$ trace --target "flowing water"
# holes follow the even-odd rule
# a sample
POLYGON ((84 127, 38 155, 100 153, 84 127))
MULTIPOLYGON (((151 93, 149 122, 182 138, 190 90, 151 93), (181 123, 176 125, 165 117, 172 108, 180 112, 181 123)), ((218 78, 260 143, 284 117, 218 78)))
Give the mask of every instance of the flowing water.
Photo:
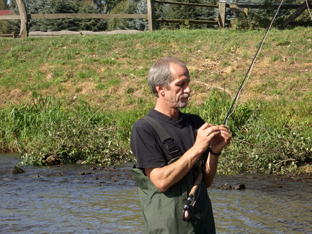
MULTIPOLYGON (((0 233, 125 233, 143 233, 143 222, 137 194, 137 189, 130 173, 131 164, 120 167, 103 169, 91 165, 67 165, 48 167, 22 167, 26 173, 14 175, 9 172, 19 160, 16 155, 10 155, 0 154, 0 233)), ((312 233, 312 182, 311 178, 288 178, 270 175, 241 175, 239 176, 217 176, 213 187, 208 189, 214 211, 217 233, 312 233), (245 184, 246 190, 223 190, 219 188, 225 184, 235 185, 241 183, 245 184)))

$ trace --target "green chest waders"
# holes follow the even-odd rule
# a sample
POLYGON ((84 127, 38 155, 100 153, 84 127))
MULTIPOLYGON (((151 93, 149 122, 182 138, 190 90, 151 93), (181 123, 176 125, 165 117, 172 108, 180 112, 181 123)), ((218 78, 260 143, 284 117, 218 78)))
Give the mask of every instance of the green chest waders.
MULTIPOLYGON (((187 200, 188 195, 196 178, 193 169, 177 183, 170 188, 164 193, 158 190, 142 170, 133 166, 132 171, 136 183, 138 187, 140 202, 145 223, 144 229, 146 234, 189 234, 193 233, 200 234, 215 234, 215 227, 211 204, 206 188, 202 180, 201 185, 201 189, 198 189, 196 197, 198 197, 195 205, 192 211, 192 219, 188 222, 182 220, 183 208, 187 200)), ((143 118, 150 123, 158 134, 165 147, 169 152, 175 158, 168 163, 169 164, 178 159, 179 160, 178 149, 173 140, 160 125, 159 123, 147 116, 143 118)))

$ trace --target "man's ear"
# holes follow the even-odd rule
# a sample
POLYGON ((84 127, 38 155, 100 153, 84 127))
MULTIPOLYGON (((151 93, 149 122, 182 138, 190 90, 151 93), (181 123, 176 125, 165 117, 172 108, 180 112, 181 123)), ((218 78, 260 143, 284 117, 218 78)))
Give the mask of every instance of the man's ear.
POLYGON ((162 86, 156 85, 155 88, 158 94, 158 98, 160 96, 164 96, 165 93, 164 86, 162 86))

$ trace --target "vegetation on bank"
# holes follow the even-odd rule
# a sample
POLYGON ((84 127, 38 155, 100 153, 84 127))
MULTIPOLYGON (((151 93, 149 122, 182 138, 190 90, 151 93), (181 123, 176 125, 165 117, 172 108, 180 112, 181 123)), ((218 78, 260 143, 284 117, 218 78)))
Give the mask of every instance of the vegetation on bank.
MULTIPOLYGON (((3 54, 0 59, 0 151, 19 151, 24 163, 39 165, 45 164, 49 156, 57 156, 62 163, 81 161, 85 163, 99 163, 105 165, 117 164, 133 160, 129 146, 132 123, 153 108, 154 98, 147 87, 146 80, 147 72, 152 63, 161 56, 172 55, 179 57, 187 62, 191 75, 192 98, 189 107, 182 111, 199 114, 207 121, 214 124, 222 124, 233 99, 263 36, 266 31, 202 30, 160 30, 152 33, 80 36, 65 36, 54 38, 0 39, 0 48, 3 54)), ((311 28, 296 28, 292 30, 271 30, 253 69, 252 74, 242 92, 236 109, 229 119, 227 123, 233 134, 232 143, 224 152, 220 158, 219 173, 260 172, 279 172, 294 171, 300 166, 310 163, 312 152, 312 91, 312 57, 311 28)))
MULTIPOLYGON (((112 0, 108 1, 90 0, 23 0, 28 14, 54 14, 58 13, 95 14, 147 14, 147 0, 112 0)), ((116 18, 112 19, 79 19, 31 19, 28 24, 29 31, 58 31, 62 30, 81 31, 85 30, 98 32, 105 31, 132 29, 137 30, 148 30, 148 25, 147 20, 142 18, 134 19, 129 18, 127 19, 116 18)), ((189 20, 210 20, 215 21, 218 16, 218 9, 209 7, 198 7, 190 5, 185 5, 165 4, 157 2, 154 4, 155 10, 155 18, 164 20, 181 19, 183 21, 178 23, 158 22, 156 26, 159 29, 178 29, 183 28, 194 29, 215 28, 217 25, 201 24, 192 24, 189 20)), ((226 19, 230 21, 231 27, 237 29, 246 29, 267 28, 270 24, 271 18, 275 13, 277 7, 273 5, 280 3, 274 0, 252 0, 253 5, 262 4, 266 7, 259 9, 253 8, 249 8, 248 15, 236 9, 226 9, 226 19)), ((19 34, 20 30, 20 24, 18 20, 8 20, 6 21, 0 21, 0 34, 19 34)), ((311 17, 308 11, 304 11, 287 27, 310 26, 311 17)), ((282 23, 294 13, 297 9, 281 9, 276 20, 274 22, 274 27, 283 27, 282 23)), ((0 10, 10 10, 19 15, 19 12, 16 1, 0 0, 0 10)), ((218 0, 180 0, 180 2, 195 4, 218 5, 218 0)), ((302 0, 285 0, 283 4, 302 4, 302 0)))

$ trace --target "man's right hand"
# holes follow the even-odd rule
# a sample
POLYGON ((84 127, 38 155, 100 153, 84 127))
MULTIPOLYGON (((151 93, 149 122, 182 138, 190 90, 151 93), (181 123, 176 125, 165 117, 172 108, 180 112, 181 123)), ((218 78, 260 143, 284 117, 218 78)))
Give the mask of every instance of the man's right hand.
POLYGON ((211 124, 207 123, 205 123, 198 129, 197 134, 196 140, 193 147, 197 150, 199 151, 198 154, 202 154, 207 150, 210 145, 211 140, 215 137, 221 135, 221 130, 220 132, 219 126, 215 126, 211 124))

